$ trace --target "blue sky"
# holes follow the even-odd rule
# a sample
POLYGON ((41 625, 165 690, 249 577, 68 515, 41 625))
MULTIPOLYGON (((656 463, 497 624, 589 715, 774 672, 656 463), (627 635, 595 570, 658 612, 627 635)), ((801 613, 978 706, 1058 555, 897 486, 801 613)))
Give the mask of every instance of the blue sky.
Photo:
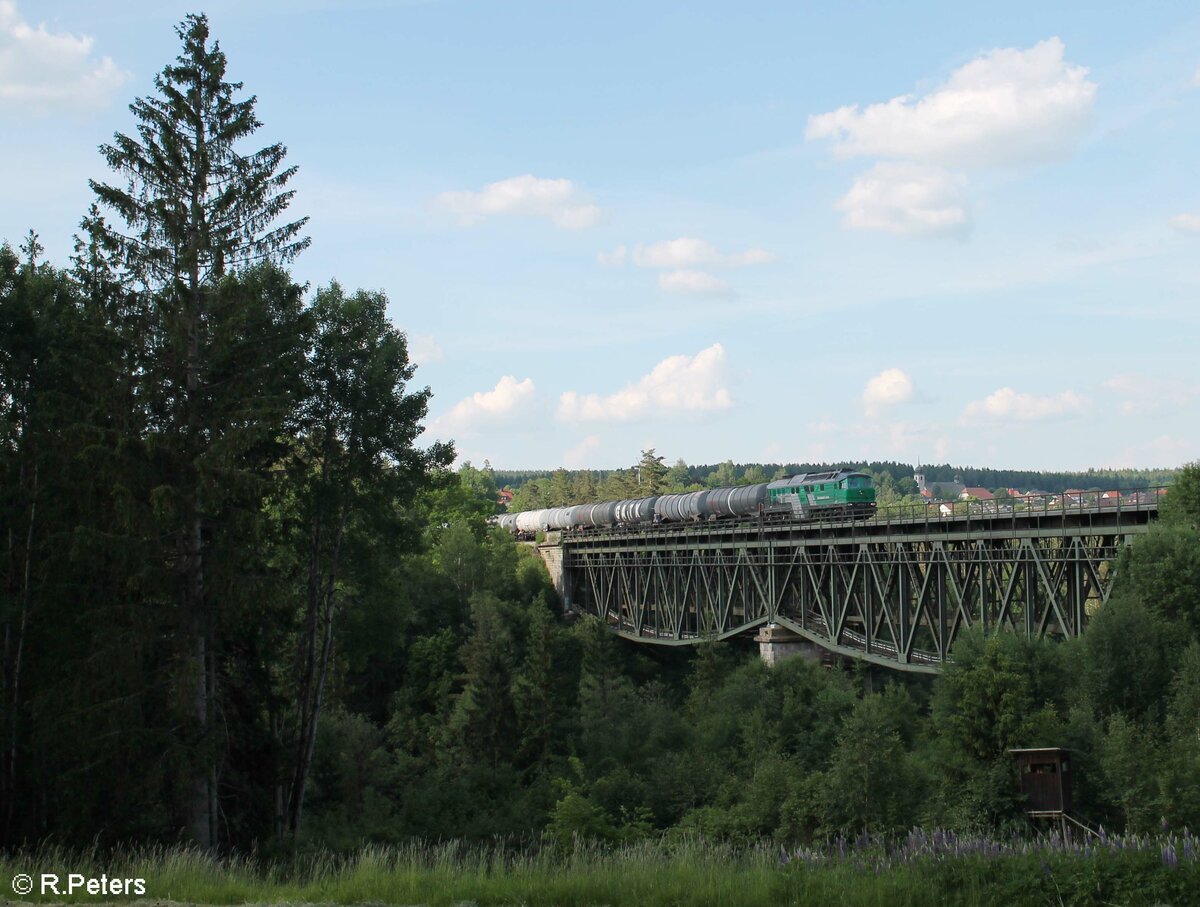
MULTIPOLYGON (((1018 468, 1165 467, 1200 458, 1200 17, 1194 4, 927 4, 358 2, 218 2, 203 7, 229 60, 229 76, 258 96, 262 143, 283 140, 299 168, 293 212, 311 216, 312 247, 293 268, 299 280, 385 290, 395 324, 409 333, 420 381, 434 388, 428 434, 456 440, 461 458, 507 468, 628 466, 646 446, 687 462, 899 459, 1018 468)), ((15 243, 33 226, 55 261, 66 262, 77 221, 91 200, 86 179, 106 175, 96 145, 134 125, 126 106, 178 50, 173 25, 196 7, 173 2, 0 1, 0 237, 15 243)))

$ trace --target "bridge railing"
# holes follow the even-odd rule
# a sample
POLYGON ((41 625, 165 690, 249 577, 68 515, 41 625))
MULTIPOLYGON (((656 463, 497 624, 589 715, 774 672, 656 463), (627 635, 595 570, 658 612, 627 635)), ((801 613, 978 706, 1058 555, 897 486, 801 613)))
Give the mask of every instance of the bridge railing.
MULTIPOLYGON (((574 529, 565 533, 564 537, 599 537, 614 534, 674 532, 721 527, 797 524, 818 529, 828 526, 844 527, 848 524, 925 527, 925 531, 954 521, 969 529, 973 521, 985 522, 993 527, 1008 518, 1013 529, 1021 522, 1039 518, 1076 517, 1114 514, 1119 526, 1123 516, 1156 511, 1169 486, 1158 485, 1117 491, 1074 491, 986 500, 926 501, 878 505, 870 514, 816 514, 803 519, 780 515, 724 520, 625 526, 603 529, 574 529)), ((1145 523, 1144 517, 1130 522, 1145 523)))
POLYGON ((887 504, 878 506, 875 513, 864 521, 874 523, 942 523, 977 518, 994 524, 997 519, 1011 517, 1013 522, 1041 517, 1062 517, 1114 513, 1119 524, 1121 515, 1156 511, 1169 486, 1149 486, 1141 488, 1117 491, 1076 491, 1017 496, 988 500, 975 499, 887 504))

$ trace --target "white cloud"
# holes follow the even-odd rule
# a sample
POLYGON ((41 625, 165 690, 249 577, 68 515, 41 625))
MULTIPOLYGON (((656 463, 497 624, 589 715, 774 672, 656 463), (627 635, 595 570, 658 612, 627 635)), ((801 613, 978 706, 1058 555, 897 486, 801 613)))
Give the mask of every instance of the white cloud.
POLYGON ((1041 396, 1017 392, 1008 386, 996 391, 983 400, 969 402, 962 413, 962 421, 1035 421, 1078 414, 1084 408, 1086 401, 1072 390, 1067 390, 1055 395, 1041 396))
POLYGON ((964 199, 965 177, 932 167, 906 162, 894 163, 883 161, 856 179, 849 192, 838 201, 835 207, 844 213, 843 225, 853 229, 880 230, 904 236, 963 235, 970 227, 970 216, 964 199))
POLYGON ((1064 61, 1064 43, 1055 36, 1024 50, 1006 48, 990 50, 953 72, 945 83, 922 97, 906 95, 862 108, 855 104, 809 118, 807 138, 832 140, 834 153, 841 157, 862 156, 899 158, 964 167, 1000 166, 1060 159, 1071 152, 1088 127, 1097 85, 1087 79, 1088 69, 1064 61))
POLYGON ((676 270, 659 274, 658 283, 660 289, 671 293, 723 297, 730 297, 734 295, 733 289, 726 281, 705 272, 690 270, 676 270))
POLYGON ((43 23, 33 28, 21 18, 14 0, 0 0, 0 103, 26 108, 38 114, 45 114, 55 109, 106 106, 114 92, 132 76, 120 69, 109 56, 96 59, 92 56, 93 38, 61 32, 52 34, 43 23))
POLYGON ((692 237, 681 237, 648 245, 638 245, 630 252, 624 244, 607 253, 599 253, 597 257, 600 264, 610 266, 623 265, 628 257, 636 265, 643 268, 663 269, 657 280, 660 289, 672 293, 721 297, 731 297, 735 295, 733 288, 724 280, 704 271, 696 270, 697 266, 710 268, 729 269, 765 264, 775 260, 775 256, 766 250, 755 248, 735 253, 725 253, 706 240, 692 237))
POLYGON ((835 156, 884 158, 860 177, 835 206, 845 213, 843 224, 854 229, 880 230, 906 236, 964 235, 970 226, 970 213, 965 201, 966 171, 990 167, 1006 167, 1065 159, 1073 151, 1089 127, 1096 90, 1086 68, 1065 62, 1063 41, 1054 36, 1027 49, 1005 48, 988 51, 953 72, 946 82, 923 96, 905 95, 864 107, 852 105, 809 117, 806 138, 829 140, 835 156))
POLYGON ((529 377, 520 382, 513 376, 507 375, 500 379, 493 390, 482 392, 477 392, 459 402, 448 412, 437 418, 428 426, 426 433, 432 435, 460 432, 470 432, 478 426, 501 421, 517 414, 533 399, 535 392, 534 382, 529 377))
POLYGON ((442 361, 444 357, 442 348, 430 334, 412 333, 407 336, 409 356, 410 360, 420 365, 426 365, 442 361))
POLYGON ((576 446, 563 453, 563 464, 569 468, 580 468, 588 464, 590 455, 600 447, 601 441, 598 435, 588 435, 576 446))
POLYGON ((1200 232, 1200 214, 1194 214, 1184 213, 1170 217, 1169 224, 1176 229, 1185 232, 1200 232))
POLYGON ((646 246, 638 245, 633 252, 633 262, 642 267, 673 269, 701 266, 724 268, 734 268, 769 263, 776 257, 764 249, 750 249, 740 253, 724 254, 714 245, 704 240, 690 237, 681 237, 646 246))
POLYGON ((888 368, 870 379, 865 387, 861 398, 868 415, 875 415, 883 408, 907 402, 912 399, 914 387, 911 377, 899 368, 888 368))
POLYGON ((601 252, 597 254, 597 260, 601 265, 613 267, 623 265, 627 256, 627 249, 625 245, 619 245, 610 252, 601 252))
POLYGON ((440 194, 434 201, 435 206, 457 216, 460 226, 471 226, 490 216, 511 215, 545 218, 563 229, 578 230, 593 226, 600 220, 602 212, 576 184, 568 179, 540 179, 528 173, 489 184, 479 191, 451 191, 440 194))
POLYGON ((561 394, 557 418, 566 421, 625 421, 645 417, 694 412, 708 412, 728 409, 734 404, 727 385, 727 355, 723 345, 717 343, 693 356, 681 355, 672 356, 657 364, 649 374, 612 395, 585 394, 569 391, 561 394))

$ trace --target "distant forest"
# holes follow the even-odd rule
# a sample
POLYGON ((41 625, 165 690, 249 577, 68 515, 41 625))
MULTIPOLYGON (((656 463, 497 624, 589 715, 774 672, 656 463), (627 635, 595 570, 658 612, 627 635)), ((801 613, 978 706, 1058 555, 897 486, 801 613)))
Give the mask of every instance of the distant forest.
MULTIPOLYGON (((941 464, 920 466, 930 487, 940 482, 955 482, 988 489, 1007 488, 1061 492, 1070 488, 1091 489, 1131 489, 1170 483, 1178 471, 1174 469, 1091 469, 1079 472, 992 469, 941 464)), ((733 484, 761 481, 761 475, 771 479, 802 473, 852 467, 867 472, 877 478, 887 474, 896 485, 905 479, 911 480, 918 467, 914 464, 891 461, 812 463, 733 463, 688 465, 680 459, 672 469, 673 474, 685 476, 684 485, 711 487, 715 476, 724 481, 731 475, 735 476, 733 484)), ((497 470, 493 471, 497 487, 517 490, 526 482, 551 478, 557 470, 497 470)), ((628 470, 565 470, 566 476, 574 483, 587 473, 597 488, 615 475, 636 470, 636 465, 628 470)))

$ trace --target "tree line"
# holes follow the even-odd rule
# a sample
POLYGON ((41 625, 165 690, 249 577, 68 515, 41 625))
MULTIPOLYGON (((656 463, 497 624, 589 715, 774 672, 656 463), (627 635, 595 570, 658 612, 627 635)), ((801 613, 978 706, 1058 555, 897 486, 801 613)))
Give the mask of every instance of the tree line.
POLYGON ((493 473, 498 484, 515 492, 510 511, 537 509, 764 482, 803 473, 853 468, 872 477, 881 505, 918 502, 914 472, 924 472, 927 488, 953 482, 1005 493, 1010 488, 1058 493, 1070 489, 1134 489, 1171 483, 1177 469, 1149 469, 1089 470, 1085 472, 1056 472, 955 467, 948 464, 917 466, 890 461, 819 463, 757 463, 735 464, 731 459, 715 465, 688 465, 682 458, 666 468, 665 459, 654 450, 642 451, 639 461, 630 468, 611 470, 498 470, 493 473))

